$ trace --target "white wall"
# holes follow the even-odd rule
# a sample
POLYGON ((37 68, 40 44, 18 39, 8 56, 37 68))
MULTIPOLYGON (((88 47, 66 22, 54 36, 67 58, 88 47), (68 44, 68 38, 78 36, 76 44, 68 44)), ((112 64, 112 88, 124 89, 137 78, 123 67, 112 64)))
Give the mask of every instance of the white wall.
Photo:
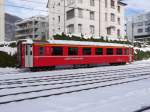
MULTIPOLYGON (((83 2, 82 4, 77 1, 79 0, 75 0, 74 3, 75 4, 69 5, 67 6, 66 11, 70 10, 71 9, 70 7, 76 8, 75 9, 75 17, 69 20, 66 20, 66 29, 67 31, 67 26, 71 24, 74 24, 75 28, 75 30, 74 34, 81 35, 78 31, 78 24, 82 24, 83 30, 82 29, 82 34, 87 36, 89 37, 93 36, 97 38, 99 37, 99 28, 100 30, 100 36, 106 37, 106 36, 113 40, 116 39, 118 39, 117 34, 117 29, 120 29, 121 38, 124 38, 125 33, 124 30, 124 6, 121 6, 121 10, 119 14, 117 8, 118 5, 117 0, 115 2, 115 9, 112 9, 110 5, 110 0, 108 0, 108 6, 109 7, 105 8, 105 0, 100 0, 100 27, 99 24, 99 0, 95 0, 95 6, 90 6, 90 0, 83 0, 83 2), (107 35, 107 27, 109 27, 110 26, 114 26, 116 30, 112 30, 112 34, 111 35, 107 35), (95 28, 95 34, 93 35, 90 34, 90 30, 89 26, 94 24, 95 28), (84 9, 83 10, 83 18, 79 18, 78 15, 78 8, 84 9), (89 12, 94 10, 95 14, 95 20, 90 20, 90 16, 89 12), (111 18, 110 14, 113 13, 115 14, 115 22, 111 22, 111 18), (105 21, 105 13, 109 14, 108 15, 108 21, 105 21), (121 23, 119 26, 117 19, 119 17, 121 21, 121 23)), ((64 31, 64 10, 63 6, 64 0, 50 0, 49 5, 49 15, 50 13, 49 21, 51 25, 50 26, 50 33, 51 37, 53 34, 59 33, 64 31), (57 16, 60 15, 61 17, 61 22, 58 24, 57 16), (57 26, 61 26, 61 30, 59 32, 57 26), (61 4, 61 7, 57 6, 58 2, 62 3, 61 4), (55 8, 52 8, 52 4, 55 4, 55 8), (53 33, 52 29, 55 29, 55 33, 53 33), (55 16, 55 20, 51 19, 55 16)), ((66 1, 67 3, 67 0, 66 1)))
POLYGON ((5 25, 4 20, 4 6, 1 4, 4 4, 4 0, 0 0, 0 42, 4 41, 5 36, 5 32, 4 28, 5 30, 4 25, 5 25))

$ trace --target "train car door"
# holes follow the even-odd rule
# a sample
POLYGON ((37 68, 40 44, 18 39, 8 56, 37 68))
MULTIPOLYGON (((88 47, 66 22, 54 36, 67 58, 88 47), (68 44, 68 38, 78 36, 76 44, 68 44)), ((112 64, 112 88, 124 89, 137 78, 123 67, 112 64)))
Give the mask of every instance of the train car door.
POLYGON ((18 66, 21 67, 22 65, 22 43, 20 41, 17 46, 17 56, 18 66))
POLYGON ((33 49, 31 44, 27 44, 25 48, 25 67, 33 67, 33 49))

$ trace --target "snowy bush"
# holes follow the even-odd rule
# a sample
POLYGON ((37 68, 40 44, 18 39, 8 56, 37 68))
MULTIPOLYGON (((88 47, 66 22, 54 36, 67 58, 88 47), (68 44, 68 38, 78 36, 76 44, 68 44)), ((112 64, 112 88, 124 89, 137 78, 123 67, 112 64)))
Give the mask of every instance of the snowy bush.
POLYGON ((58 34, 56 36, 55 34, 53 38, 56 40, 67 40, 80 41, 85 41, 98 42, 105 42, 114 43, 127 44, 132 44, 128 41, 124 41, 114 40, 109 40, 106 38, 105 40, 104 37, 96 38, 93 37, 89 38, 85 38, 81 36, 73 35, 69 35, 61 34, 63 35, 58 34))
POLYGON ((137 60, 142 60, 149 59, 150 57, 150 51, 144 51, 136 49, 135 51, 134 58, 137 62, 137 60))

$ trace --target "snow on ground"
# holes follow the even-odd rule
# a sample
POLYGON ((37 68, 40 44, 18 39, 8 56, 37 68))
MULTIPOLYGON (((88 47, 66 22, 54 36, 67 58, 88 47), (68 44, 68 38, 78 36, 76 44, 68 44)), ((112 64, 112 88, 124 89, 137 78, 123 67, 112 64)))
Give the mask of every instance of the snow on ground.
MULTIPOLYGON (((12 103, 4 105, 0 105, 0 112, 134 112, 134 111, 146 106, 150 106, 150 79, 145 79, 147 80, 144 80, 132 83, 125 84, 114 86, 102 88, 75 93, 74 93, 46 98, 37 99, 28 101, 24 101, 15 103, 12 103)), ((65 74, 75 73, 90 72, 102 70, 106 71, 111 69, 114 70, 119 68, 123 68, 141 66, 149 66, 150 64, 150 60, 145 60, 143 61, 139 61, 134 63, 130 65, 120 66, 108 66, 83 69, 61 70, 51 71, 47 72, 33 73, 27 72, 25 73, 13 74, 13 71, 14 73, 21 70, 17 69, 13 69, 5 68, 4 69, 0 68, 0 73, 6 74, 0 76, 1 79, 7 79, 34 76, 50 75, 65 74)))
POLYGON ((6 46, 2 47, 0 47, 0 51, 1 51, 5 52, 11 55, 13 55, 17 52, 17 48, 13 48, 6 46))
POLYGON ((65 95, 57 96, 52 97, 43 99, 33 100, 9 104, 0 106, 0 110, 3 110, 0 112, 132 112, 145 106, 150 105, 150 100, 149 96, 150 92, 150 79, 146 80, 128 84, 125 84, 117 86, 108 87, 100 89, 87 91, 65 95))

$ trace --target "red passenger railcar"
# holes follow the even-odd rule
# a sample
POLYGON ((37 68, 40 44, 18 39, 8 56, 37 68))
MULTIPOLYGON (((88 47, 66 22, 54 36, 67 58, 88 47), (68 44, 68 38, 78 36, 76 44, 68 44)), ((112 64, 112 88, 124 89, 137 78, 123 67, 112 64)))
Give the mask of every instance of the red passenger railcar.
POLYGON ((60 66, 69 65, 81 65, 100 64, 125 64, 131 62, 133 62, 133 48, 126 45, 108 43, 92 42, 86 42, 70 41, 54 40, 42 42, 41 41, 21 40, 18 43, 18 63, 20 67, 27 68, 35 68, 60 66))

